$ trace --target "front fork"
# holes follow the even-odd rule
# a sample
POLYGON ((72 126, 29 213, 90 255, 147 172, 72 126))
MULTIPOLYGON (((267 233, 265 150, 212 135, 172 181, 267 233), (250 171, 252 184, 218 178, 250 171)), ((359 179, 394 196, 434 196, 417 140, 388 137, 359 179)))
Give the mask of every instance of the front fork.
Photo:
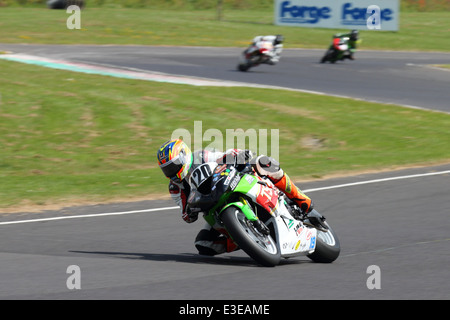
POLYGON ((212 212, 204 217, 207 222, 211 225, 217 230, 223 234, 228 236, 228 233, 223 229, 223 225, 220 218, 221 213, 226 209, 233 206, 240 210, 244 214, 246 218, 253 226, 259 232, 264 235, 269 235, 270 231, 268 227, 262 222, 254 212, 246 200, 242 197, 240 197, 239 201, 228 203, 225 207, 221 208, 218 214, 212 212))

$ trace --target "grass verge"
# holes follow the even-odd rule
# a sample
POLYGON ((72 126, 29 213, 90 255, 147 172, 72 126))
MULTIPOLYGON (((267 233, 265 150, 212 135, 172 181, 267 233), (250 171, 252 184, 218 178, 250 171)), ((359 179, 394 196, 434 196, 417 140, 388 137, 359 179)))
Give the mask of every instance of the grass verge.
MULTIPOLYGON (((326 48, 331 40, 332 34, 346 30, 310 28, 298 28, 273 25, 273 10, 226 10, 222 21, 216 20, 216 10, 175 10, 143 8, 139 9, 93 8, 87 7, 81 14, 81 29, 67 30, 66 22, 70 15, 64 10, 51 10, 44 8, 28 8, 8 7, 0 9, 0 43, 35 43, 58 44, 125 44, 148 45, 225 46, 245 47, 256 34, 284 34, 286 48, 326 48)), ((361 31, 362 49, 444 51, 450 51, 450 40, 448 42, 450 12, 402 12, 400 16, 400 32, 361 31)))
POLYGON ((433 66, 437 67, 450 70, 450 65, 435 65, 433 66))
POLYGON ((54 70, 0 60, 0 142, 2 149, 0 160, 0 208, 29 204, 69 203, 76 200, 95 201, 140 197, 154 193, 166 193, 167 181, 157 166, 155 156, 157 148, 178 128, 185 128, 193 133, 195 120, 202 120, 203 131, 211 128, 217 128, 225 135, 225 129, 279 129, 280 141, 279 155, 284 169, 293 177, 305 179, 316 178, 332 173, 379 169, 400 166, 450 161, 450 116, 440 113, 303 93, 264 89, 199 87, 122 79, 54 70))

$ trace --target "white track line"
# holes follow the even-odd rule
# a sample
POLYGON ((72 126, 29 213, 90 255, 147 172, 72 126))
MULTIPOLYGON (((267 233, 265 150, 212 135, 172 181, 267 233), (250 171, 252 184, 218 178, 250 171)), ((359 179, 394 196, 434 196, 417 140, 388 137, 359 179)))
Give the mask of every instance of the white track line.
POLYGON ((410 175, 394 177, 378 179, 371 180, 351 183, 344 184, 326 187, 316 188, 315 189, 303 190, 306 193, 310 193, 310 192, 326 190, 354 186, 388 181, 397 180, 407 179, 421 177, 436 175, 450 174, 450 170, 445 171, 427 173, 410 175))
POLYGON ((105 216, 124 215, 137 213, 141 213, 159 211, 178 209, 178 206, 171 207, 167 207, 148 209, 140 210, 136 210, 120 212, 115 212, 95 214, 79 215, 59 217, 45 218, 40 219, 22 220, 14 221, 0 222, 0 225, 17 224, 23 223, 38 222, 58 220, 73 219, 80 218, 84 218, 105 216))
MULTIPOLYGON (((152 212, 178 209, 178 206, 173 206, 171 207, 165 207, 149 209, 139 210, 126 211, 122 212, 115 212, 94 214, 80 215, 57 217, 37 219, 0 222, 0 225, 20 224, 24 223, 39 222, 70 219, 84 218, 97 217, 110 216, 152 212)), ((303 190, 303 192, 308 193, 319 191, 348 187, 361 185, 366 184, 370 184, 390 181, 397 180, 401 180, 428 176, 450 174, 450 169, 445 171, 435 172, 418 174, 401 176, 386 178, 362 181, 360 182, 349 183, 331 186, 303 190)))

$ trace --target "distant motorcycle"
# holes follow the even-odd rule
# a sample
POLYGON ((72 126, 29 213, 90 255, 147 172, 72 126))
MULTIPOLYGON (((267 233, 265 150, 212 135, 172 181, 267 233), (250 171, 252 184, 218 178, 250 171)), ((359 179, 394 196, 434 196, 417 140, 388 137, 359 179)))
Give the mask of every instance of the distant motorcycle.
POLYGON ((338 34, 334 36, 331 44, 323 57, 320 62, 324 63, 328 61, 331 63, 335 63, 337 61, 342 61, 346 59, 354 60, 353 56, 356 51, 356 45, 361 42, 358 37, 358 31, 353 29, 350 33, 346 34, 338 34))
POLYGON ((279 59, 280 54, 282 50, 283 45, 280 43, 274 45, 273 41, 262 40, 255 42, 247 49, 241 54, 238 66, 237 65, 238 70, 244 72, 249 70, 250 68, 255 67, 261 64, 265 64, 274 65, 279 59))
POLYGON ((345 37, 340 39, 339 43, 337 45, 333 44, 331 45, 323 57, 320 62, 324 63, 328 61, 331 63, 335 63, 337 61, 342 61, 346 59, 351 59, 352 49, 348 44, 349 37, 345 37))

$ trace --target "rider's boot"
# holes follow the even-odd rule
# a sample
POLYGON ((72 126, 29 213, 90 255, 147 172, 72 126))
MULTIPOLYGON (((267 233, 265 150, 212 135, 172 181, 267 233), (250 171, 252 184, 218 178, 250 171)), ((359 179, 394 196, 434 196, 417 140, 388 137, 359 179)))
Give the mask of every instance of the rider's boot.
POLYGON ((288 198, 292 200, 296 203, 303 213, 309 213, 313 208, 313 204, 311 199, 303 193, 302 193, 300 189, 292 183, 288 175, 285 172, 280 180, 276 181, 273 181, 276 187, 284 193, 288 198))
POLYGON ((223 235, 216 230, 212 228, 207 224, 200 231, 197 236, 195 240, 195 245, 200 255, 215 256, 213 255, 221 254, 227 252, 232 252, 238 250, 239 248, 230 238, 223 235))
POLYGON ((304 213, 306 218, 304 221, 304 223, 312 226, 322 231, 327 231, 328 227, 325 223, 325 218, 316 211, 313 211, 313 203, 311 199, 307 196, 297 187, 291 182, 289 177, 285 173, 282 178, 278 182, 274 183, 276 187, 285 193, 287 197, 295 202, 300 209, 303 215, 304 213))
POLYGON ((267 177, 273 182, 275 186, 285 194, 288 198, 292 200, 296 203, 303 213, 308 213, 313 209, 313 205, 311 200, 309 197, 302 193, 300 189, 292 183, 288 175, 280 168, 280 164, 274 159, 270 157, 266 156, 258 156, 254 161, 254 165, 256 170, 259 174, 267 177))

